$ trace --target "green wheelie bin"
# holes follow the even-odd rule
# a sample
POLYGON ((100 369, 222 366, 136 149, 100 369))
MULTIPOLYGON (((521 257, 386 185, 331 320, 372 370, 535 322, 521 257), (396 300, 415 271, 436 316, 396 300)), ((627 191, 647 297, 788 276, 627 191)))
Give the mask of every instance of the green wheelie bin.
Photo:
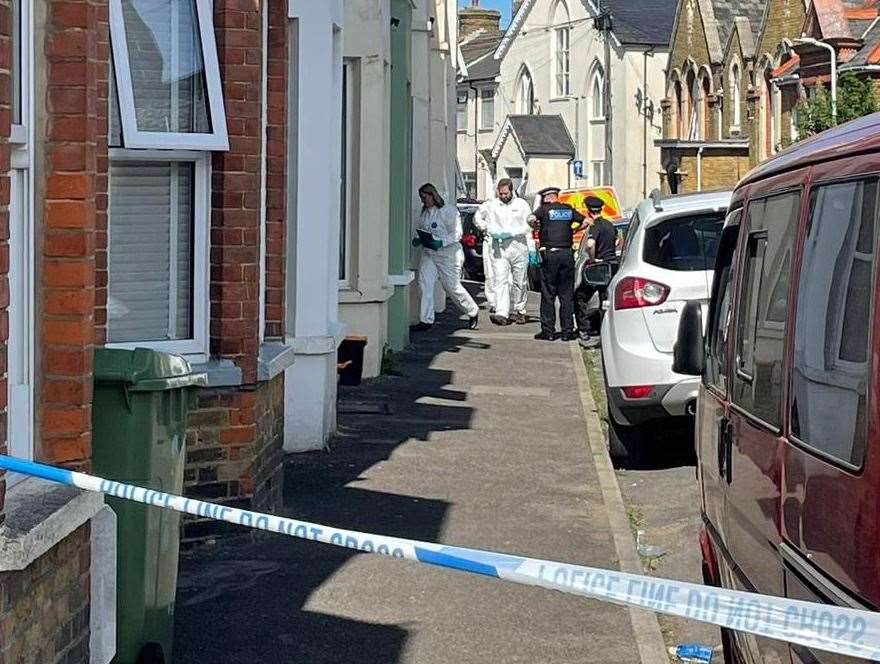
MULTIPOLYGON (((93 418, 93 468, 97 476, 175 494, 182 494, 185 457, 186 423, 195 388, 207 384, 206 375, 193 373, 187 361, 181 357, 141 348, 129 350, 99 348, 95 350, 93 418)), ((178 567, 180 514, 169 510, 107 496, 107 502, 118 516, 117 592, 117 653, 114 662, 120 664, 159 664, 170 662, 173 637, 174 605, 178 567)))

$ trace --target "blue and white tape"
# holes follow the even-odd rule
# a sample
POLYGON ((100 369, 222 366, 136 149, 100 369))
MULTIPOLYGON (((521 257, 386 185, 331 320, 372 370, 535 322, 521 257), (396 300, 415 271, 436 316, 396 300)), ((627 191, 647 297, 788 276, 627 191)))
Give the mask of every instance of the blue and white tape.
POLYGON ((829 652, 880 661, 880 613, 724 589, 673 580, 479 550, 364 533, 209 503, 0 455, 0 468, 128 500, 261 530, 371 553, 420 562, 568 593, 687 618, 829 652))

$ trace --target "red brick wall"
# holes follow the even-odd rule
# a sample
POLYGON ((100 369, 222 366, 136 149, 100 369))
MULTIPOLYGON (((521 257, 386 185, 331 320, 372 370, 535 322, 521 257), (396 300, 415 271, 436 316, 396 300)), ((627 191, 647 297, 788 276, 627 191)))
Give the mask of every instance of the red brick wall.
MULTIPOLYGON (((36 99, 36 114, 46 111, 47 129, 45 157, 44 207, 41 286, 42 314, 39 326, 42 355, 42 370, 39 409, 41 445, 37 456, 50 462, 79 467, 87 466, 91 450, 91 406, 93 349, 96 340, 104 337, 96 329, 96 296, 96 229, 99 205, 106 207, 106 89, 108 63, 107 0, 51 0, 48 4, 45 50, 47 73, 47 94, 45 100, 36 99)), ((102 210, 102 223, 107 227, 102 210)))
MULTIPOLYGON (((7 357, 9 286, 8 280, 9 260, 9 220, 8 216, 9 194, 9 172, 10 149, 8 143, 10 132, 10 105, 11 97, 10 70, 11 60, 10 37, 11 16, 9 0, 0 0, 0 453, 7 453, 7 357)), ((4 473, 0 470, 0 526, 4 520, 5 484, 4 473)))
POLYGON ((22 571, 0 573, 0 636, 0 663, 32 662, 42 664, 88 664, 90 657, 89 647, 90 553, 90 526, 85 524, 22 571))
POLYGON ((270 338, 280 338, 284 336, 285 268, 285 241, 287 138, 288 21, 286 0, 279 0, 269 4, 268 58, 267 75, 268 81, 267 162, 266 264, 265 337, 270 338))
POLYGON ((239 0, 215 0, 214 19, 230 146, 229 152, 217 152, 213 154, 211 244, 211 313, 210 334, 212 355, 233 360, 242 369, 244 383, 255 383, 259 340, 259 260, 261 129, 262 24, 258 3, 239 0))

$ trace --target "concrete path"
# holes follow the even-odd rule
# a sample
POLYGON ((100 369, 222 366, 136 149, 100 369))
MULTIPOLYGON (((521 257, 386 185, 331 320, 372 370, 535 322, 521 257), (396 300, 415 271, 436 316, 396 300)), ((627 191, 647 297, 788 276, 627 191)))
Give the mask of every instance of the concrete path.
MULTIPOLYGON (((415 339, 413 350, 399 357, 400 376, 380 378, 342 392, 339 435, 328 452, 292 456, 286 466, 285 502, 288 515, 346 528, 612 568, 620 565, 615 542, 626 516, 615 512, 610 522, 588 434, 571 344, 533 341, 538 324, 465 330, 462 322, 445 315, 430 333, 415 339)), ((272 536, 256 538, 244 534, 183 557, 178 596, 175 662, 359 662, 379 664, 461 662, 632 662, 662 659, 662 651, 649 657, 651 622, 641 612, 634 614, 617 606, 417 564, 357 554, 327 546, 272 536)))

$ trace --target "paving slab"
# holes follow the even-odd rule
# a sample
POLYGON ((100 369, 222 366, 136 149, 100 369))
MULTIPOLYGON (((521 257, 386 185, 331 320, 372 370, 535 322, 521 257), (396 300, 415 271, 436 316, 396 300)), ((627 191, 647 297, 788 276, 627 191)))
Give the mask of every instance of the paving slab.
MULTIPOLYGON (((534 341, 537 324, 497 328, 484 321, 480 331, 463 330, 464 322, 449 314, 441 316, 433 330, 415 338, 412 350, 399 356, 400 376, 378 378, 342 391, 338 434, 327 451, 289 456, 285 468, 285 514, 298 518, 363 531, 618 569, 618 554, 588 433, 570 344, 534 341)), ((175 662, 363 662, 376 664, 462 662, 631 663, 644 659, 629 610, 618 606, 453 571, 352 552, 312 542, 244 533, 182 556, 176 617, 175 662)))

